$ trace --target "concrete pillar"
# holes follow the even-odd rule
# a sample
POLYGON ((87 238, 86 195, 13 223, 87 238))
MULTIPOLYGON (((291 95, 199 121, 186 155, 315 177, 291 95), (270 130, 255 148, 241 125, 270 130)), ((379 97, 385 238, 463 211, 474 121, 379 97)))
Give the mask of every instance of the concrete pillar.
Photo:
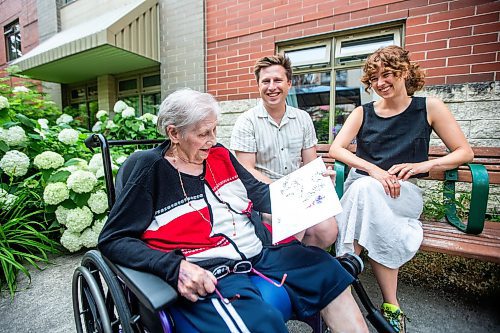
POLYGON ((182 1, 174 0, 159 0, 160 8, 160 33, 161 91, 163 100, 170 93, 175 90, 182 87, 188 87, 200 91, 206 91, 205 78, 205 56, 206 52, 205 29, 205 8, 203 0, 186 0, 182 1))
POLYGON ((97 78, 98 96, 98 104, 99 110, 106 110, 113 113, 113 107, 117 99, 116 88, 116 78, 112 75, 102 75, 97 78))

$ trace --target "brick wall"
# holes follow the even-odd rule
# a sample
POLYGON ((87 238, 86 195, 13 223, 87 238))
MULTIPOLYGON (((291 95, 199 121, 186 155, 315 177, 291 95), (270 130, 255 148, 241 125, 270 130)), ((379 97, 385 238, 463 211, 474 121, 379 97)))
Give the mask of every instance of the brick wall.
POLYGON ((21 45, 23 54, 34 48, 38 43, 38 30, 37 19, 36 0, 6 0, 1 3, 0 14, 0 27, 2 35, 0 39, 0 69, 6 68, 7 60, 5 38, 3 37, 4 27, 18 19, 20 24, 21 34, 21 45))
POLYGON ((470 0, 443 1, 435 0, 412 0, 408 1, 392 0, 301 0, 283 0, 275 1, 253 0, 238 2, 231 0, 206 0, 207 60, 207 90, 221 101, 257 98, 258 95, 251 69, 257 58, 274 53, 276 42, 280 41, 364 26, 399 19, 406 19, 405 42, 414 60, 418 60, 427 73, 427 85, 436 85, 494 81, 500 80, 499 16, 500 12, 500 1, 470 0))

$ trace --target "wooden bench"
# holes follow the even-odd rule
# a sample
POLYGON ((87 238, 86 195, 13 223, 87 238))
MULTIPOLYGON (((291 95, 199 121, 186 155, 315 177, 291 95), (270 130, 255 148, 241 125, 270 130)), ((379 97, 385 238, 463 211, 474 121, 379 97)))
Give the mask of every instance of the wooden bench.
MULTIPOLYGON (((489 193, 489 184, 500 184, 500 147, 472 147, 475 155, 473 163, 448 171, 432 171, 428 177, 422 178, 422 180, 443 181, 443 195, 446 206, 446 218, 447 222, 441 221, 421 219, 425 236, 420 250, 444 253, 478 259, 491 262, 500 263, 500 222, 485 221, 487 204, 489 193), (468 223, 464 223, 457 217, 456 201, 450 199, 455 197, 455 182, 464 182, 472 184, 468 223)), ((337 172, 336 190, 340 197, 343 193, 343 182, 347 174, 347 169, 344 164, 337 162, 328 155, 330 144, 317 144, 317 154, 322 157, 326 165, 334 165, 337 172)), ((448 153, 445 146, 431 146, 429 152, 429 159, 435 159, 448 153)), ((350 145, 349 150, 355 153, 356 145, 350 145)))

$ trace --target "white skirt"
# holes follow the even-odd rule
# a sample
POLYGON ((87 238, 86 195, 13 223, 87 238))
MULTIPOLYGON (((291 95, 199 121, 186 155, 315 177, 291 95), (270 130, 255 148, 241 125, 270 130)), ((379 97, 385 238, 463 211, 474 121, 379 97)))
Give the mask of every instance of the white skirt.
POLYGON ((341 200, 343 212, 336 216, 339 230, 336 246, 337 256, 354 251, 354 240, 368 251, 368 256, 375 261, 387 267, 394 269, 400 267, 414 256, 419 248, 423 239, 422 223, 418 220, 423 208, 422 190, 410 181, 400 182, 401 186, 400 196, 395 199, 386 194, 381 183, 374 178, 356 173, 352 168, 345 184, 345 192, 341 200))

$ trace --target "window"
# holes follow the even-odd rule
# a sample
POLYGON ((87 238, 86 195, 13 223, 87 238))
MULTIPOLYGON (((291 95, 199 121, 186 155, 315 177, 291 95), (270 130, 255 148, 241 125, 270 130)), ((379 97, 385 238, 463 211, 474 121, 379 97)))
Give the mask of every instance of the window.
POLYGON ((7 61, 11 61, 16 59, 22 56, 21 45, 21 37, 19 21, 17 20, 12 23, 4 27, 4 32, 6 49, 7 61))
POLYGON ((161 99, 160 87, 161 81, 159 74, 147 74, 129 78, 131 77, 118 80, 118 98, 122 100, 130 106, 134 107, 136 111, 136 115, 140 115, 147 113, 157 114, 161 99))
POLYGON ((391 45, 401 45, 401 27, 386 27, 382 26, 373 31, 332 34, 319 40, 305 42, 289 41, 278 46, 278 51, 288 56, 292 62, 293 70, 292 88, 287 99, 289 104, 307 111, 312 117, 319 143, 327 143, 332 141, 341 128, 345 120, 352 110, 358 106, 376 99, 376 95, 366 93, 360 79, 362 75, 362 67, 367 56, 380 47, 391 45))
POLYGON ((94 81, 89 83, 77 86, 72 86, 68 87, 69 103, 69 108, 65 108, 64 112, 71 114, 80 126, 90 129, 95 122, 95 115, 98 110, 98 92, 97 85, 94 81))

